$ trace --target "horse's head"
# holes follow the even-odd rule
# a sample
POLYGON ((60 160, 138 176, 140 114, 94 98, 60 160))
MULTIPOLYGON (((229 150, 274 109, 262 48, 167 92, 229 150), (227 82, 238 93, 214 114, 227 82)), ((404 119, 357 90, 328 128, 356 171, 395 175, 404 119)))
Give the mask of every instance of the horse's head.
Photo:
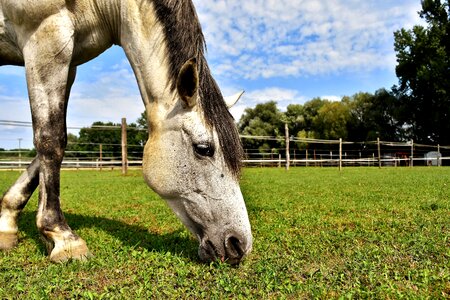
POLYGON ((188 60, 180 70, 170 105, 156 106, 148 113, 150 129, 150 136, 145 148, 143 168, 146 181, 159 195, 163 197, 183 223, 200 241, 199 252, 200 258, 205 261, 224 260, 232 264, 239 263, 252 249, 252 236, 246 208, 238 182, 239 174, 235 167, 240 163, 229 159, 241 160, 242 150, 232 118, 228 112, 220 92, 212 93, 202 91, 202 84, 196 60, 188 60), (220 98, 220 105, 225 106, 225 113, 221 118, 228 121, 220 124, 208 124, 205 108, 205 102, 219 99, 203 99, 212 95, 220 98), (225 140, 227 135, 235 135, 235 140, 225 140), (239 150, 237 156, 233 158, 233 147, 239 150))

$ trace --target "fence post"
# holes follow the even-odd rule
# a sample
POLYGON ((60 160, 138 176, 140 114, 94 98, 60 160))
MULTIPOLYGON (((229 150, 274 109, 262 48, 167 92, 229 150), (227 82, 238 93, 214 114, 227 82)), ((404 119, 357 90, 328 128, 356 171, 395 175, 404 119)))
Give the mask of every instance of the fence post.
POLYGON ((122 134, 121 135, 122 156, 122 174, 125 175, 127 174, 127 167, 128 163, 127 152, 127 127, 126 118, 122 118, 121 129, 122 134))
POLYGON ((100 171, 102 171, 102 157, 103 159, 102 150, 102 144, 100 144, 99 147, 99 157, 100 167, 99 165, 100 171))
POLYGON ((22 138, 18 138, 19 144, 19 169, 21 169, 22 165, 22 159, 21 148, 21 144, 22 138))
POLYGON ((285 167, 287 171, 289 170, 290 162, 289 144, 290 141, 289 136, 289 132, 288 123, 285 123, 285 132, 286 150, 286 167, 285 167))
POLYGON ((437 153, 438 151, 437 158, 437 166, 440 167, 441 165, 441 161, 440 156, 441 158, 440 151, 440 144, 438 144, 437 147, 437 153))
POLYGON ((413 138, 411 141, 411 158, 410 167, 413 167, 414 152, 413 148, 414 142, 413 138))
POLYGON ((380 143, 380 139, 378 136, 377 140, 377 144, 378 156, 378 163, 380 169, 381 167, 381 150, 380 143))
POLYGON ((294 162, 293 161, 293 166, 296 167, 296 162, 295 162, 297 158, 296 157, 296 151, 294 147, 294 151, 293 154, 294 154, 293 158, 294 162))
POLYGON ((306 149, 306 159, 305 166, 308 167, 309 166, 308 157, 308 149, 306 149))
POLYGON ((314 166, 317 166, 316 157, 316 150, 315 148, 313 152, 314 166))
POLYGON ((339 141, 339 171, 342 171, 342 138, 340 138, 339 141))

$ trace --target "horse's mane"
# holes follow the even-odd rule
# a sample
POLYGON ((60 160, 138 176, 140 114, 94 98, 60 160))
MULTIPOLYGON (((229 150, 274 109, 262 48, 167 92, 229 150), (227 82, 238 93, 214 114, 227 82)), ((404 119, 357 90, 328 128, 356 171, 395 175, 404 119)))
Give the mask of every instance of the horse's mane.
POLYGON ((181 68, 186 61, 195 57, 197 61, 199 70, 200 92, 200 103, 204 113, 204 117, 208 126, 212 126, 216 129, 221 148, 224 156, 225 162, 230 170, 235 176, 239 176, 243 154, 243 150, 237 129, 233 118, 229 112, 219 88, 212 76, 205 58, 206 44, 198 18, 195 9, 191 0, 152 0, 155 8, 158 19, 163 25, 169 58, 169 69, 171 80, 171 87, 174 91, 176 87, 176 79, 181 68))

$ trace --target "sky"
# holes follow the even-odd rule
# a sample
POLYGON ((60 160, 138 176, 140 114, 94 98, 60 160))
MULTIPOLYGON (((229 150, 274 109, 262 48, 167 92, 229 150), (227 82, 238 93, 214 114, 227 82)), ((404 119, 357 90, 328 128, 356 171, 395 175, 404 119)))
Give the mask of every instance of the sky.
MULTIPOLYGON (((410 29, 414 25, 423 23, 417 13, 420 9, 420 0, 247 0, 193 0, 203 29, 207 45, 207 59, 213 74, 224 95, 231 95, 245 89, 244 97, 230 110, 237 122, 245 109, 270 100, 276 100, 281 111, 291 104, 302 104, 315 97, 338 101, 344 96, 350 96, 360 92, 374 92, 381 88, 389 89, 398 82, 395 72, 396 61, 393 32, 402 28, 410 29)), ((133 73, 121 48, 114 46, 95 59, 79 67, 69 103, 67 121, 69 127, 86 127, 97 121, 120 123, 122 117, 126 117, 128 122, 135 122, 144 109, 133 73)), ((31 127, 3 125, 5 120, 11 121, 30 122, 31 118, 23 67, 1 66, 0 71, 0 148, 9 149, 18 148, 20 139, 21 148, 33 148, 31 127)), ((68 129, 73 133, 77 134, 77 129, 68 129)))

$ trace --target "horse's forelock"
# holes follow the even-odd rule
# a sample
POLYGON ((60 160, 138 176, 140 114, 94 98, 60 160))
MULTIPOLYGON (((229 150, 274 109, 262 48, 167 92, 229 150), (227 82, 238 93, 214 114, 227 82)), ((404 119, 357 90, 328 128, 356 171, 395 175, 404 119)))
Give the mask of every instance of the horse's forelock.
POLYGON ((195 57, 198 63, 200 79, 200 102, 207 125, 214 127, 217 132, 220 144, 226 164, 234 176, 239 177, 241 166, 241 161, 244 156, 242 147, 238 132, 233 118, 229 112, 219 88, 212 76, 204 55, 206 47, 202 30, 195 9, 191 0, 152 0, 159 22, 163 25, 169 60, 169 73, 172 91, 176 89, 176 79, 181 68, 186 61, 195 57))

